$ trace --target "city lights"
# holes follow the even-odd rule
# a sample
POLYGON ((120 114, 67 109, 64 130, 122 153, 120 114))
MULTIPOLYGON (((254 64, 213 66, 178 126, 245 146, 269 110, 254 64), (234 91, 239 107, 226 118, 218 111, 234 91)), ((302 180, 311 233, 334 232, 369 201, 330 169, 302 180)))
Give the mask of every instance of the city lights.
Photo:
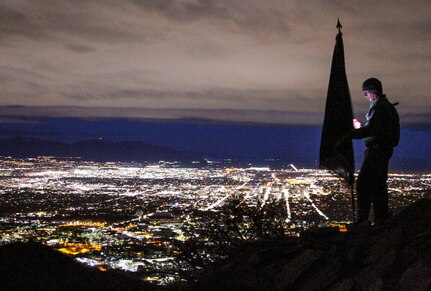
MULTIPOLYGON (((351 220, 350 192, 341 181, 324 171, 297 168, 292 164, 280 169, 250 166, 246 167, 224 167, 222 163, 210 161, 194 164, 190 168, 177 163, 162 162, 157 164, 100 163, 42 157, 35 159, 25 159, 19 160, 4 158, 0 160, 0 245, 17 241, 37 240, 73 257, 79 262, 102 270, 117 269, 137 274, 140 278, 158 283, 167 283, 178 276, 175 266, 176 251, 173 246, 176 241, 186 241, 189 237, 181 230, 184 223, 192 223, 198 218, 193 215, 194 211, 217 213, 228 199, 234 197, 250 207, 261 208, 274 201, 281 201, 285 209, 285 220, 288 225, 287 231, 294 235, 305 228, 315 225, 337 226, 345 232, 344 222, 351 220)), ((389 176, 390 205, 393 213, 418 199, 430 196, 431 174, 405 174, 397 173, 389 176)))

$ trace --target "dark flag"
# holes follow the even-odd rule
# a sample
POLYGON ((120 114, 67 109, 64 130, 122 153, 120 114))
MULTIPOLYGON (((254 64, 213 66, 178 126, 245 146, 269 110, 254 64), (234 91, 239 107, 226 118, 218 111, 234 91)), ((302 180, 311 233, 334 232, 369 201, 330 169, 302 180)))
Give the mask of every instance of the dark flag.
POLYGON ((319 167, 328 169, 343 178, 352 188, 354 180, 354 160, 352 140, 350 139, 336 147, 337 142, 344 136, 353 130, 353 114, 349 89, 345 68, 344 55, 344 49, 340 23, 339 20, 337 25, 338 31, 333 56, 328 90, 326 104, 324 121, 321 142, 319 167))

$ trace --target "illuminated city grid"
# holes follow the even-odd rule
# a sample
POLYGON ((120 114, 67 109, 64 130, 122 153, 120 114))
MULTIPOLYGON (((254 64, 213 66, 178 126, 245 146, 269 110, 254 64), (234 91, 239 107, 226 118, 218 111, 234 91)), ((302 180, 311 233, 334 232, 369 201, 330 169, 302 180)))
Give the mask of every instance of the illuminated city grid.
MULTIPOLYGON (((160 162, 156 164, 97 163, 41 157, 36 159, 19 160, 7 158, 0 159, 0 244, 32 239, 45 243, 85 264, 96 267, 103 271, 109 269, 118 269, 139 274, 144 279, 160 283, 176 277, 174 270, 174 259, 176 254, 173 244, 174 240, 187 240, 181 230, 183 223, 193 221, 193 211, 218 211, 229 197, 238 197, 251 206, 262 207, 271 201, 281 200, 285 206, 285 218, 293 234, 297 231, 317 224, 346 222, 351 220, 351 200, 350 192, 340 179, 336 178, 325 171, 300 169, 290 165, 283 169, 256 168, 251 165, 239 168, 208 161, 194 163, 194 167, 185 167, 178 163, 160 162)), ((422 197, 430 197, 431 174, 392 174, 389 179, 390 203, 394 212, 422 197)))

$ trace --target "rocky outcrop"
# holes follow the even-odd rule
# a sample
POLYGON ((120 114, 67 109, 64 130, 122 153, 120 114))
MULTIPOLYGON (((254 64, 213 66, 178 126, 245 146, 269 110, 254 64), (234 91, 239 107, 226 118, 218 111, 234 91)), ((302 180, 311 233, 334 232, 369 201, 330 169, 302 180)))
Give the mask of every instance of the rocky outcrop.
POLYGON ((319 229, 306 232, 298 238, 291 238, 284 241, 269 242, 247 247, 234 258, 209 272, 198 282, 194 289, 221 290, 381 290, 431 290, 431 200, 423 199, 406 208, 399 214, 390 219, 386 225, 379 227, 364 225, 350 228, 348 232, 339 232, 333 229, 319 229))
POLYGON ((93 268, 88 268, 79 264, 72 259, 42 244, 35 242, 24 243, 18 242, 0 247, 0 290, 109 290, 151 290, 140 281, 135 279, 130 278, 118 273, 110 272, 101 272, 93 268))

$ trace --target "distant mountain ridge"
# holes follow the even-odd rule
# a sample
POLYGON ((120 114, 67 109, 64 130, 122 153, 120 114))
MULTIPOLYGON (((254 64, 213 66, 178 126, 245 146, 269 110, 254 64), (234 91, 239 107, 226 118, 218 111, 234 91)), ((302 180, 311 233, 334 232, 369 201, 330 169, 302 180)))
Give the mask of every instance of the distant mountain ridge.
POLYGON ((0 156, 10 156, 16 158, 25 158, 41 156, 70 157, 78 157, 83 160, 87 160, 103 162, 112 161, 120 161, 125 162, 132 161, 141 162, 148 161, 171 160, 190 160, 198 155, 181 152, 171 148, 152 145, 138 141, 132 141, 112 142, 101 139, 88 140, 75 143, 67 143, 30 138, 17 137, 5 140, 0 140, 0 156))

